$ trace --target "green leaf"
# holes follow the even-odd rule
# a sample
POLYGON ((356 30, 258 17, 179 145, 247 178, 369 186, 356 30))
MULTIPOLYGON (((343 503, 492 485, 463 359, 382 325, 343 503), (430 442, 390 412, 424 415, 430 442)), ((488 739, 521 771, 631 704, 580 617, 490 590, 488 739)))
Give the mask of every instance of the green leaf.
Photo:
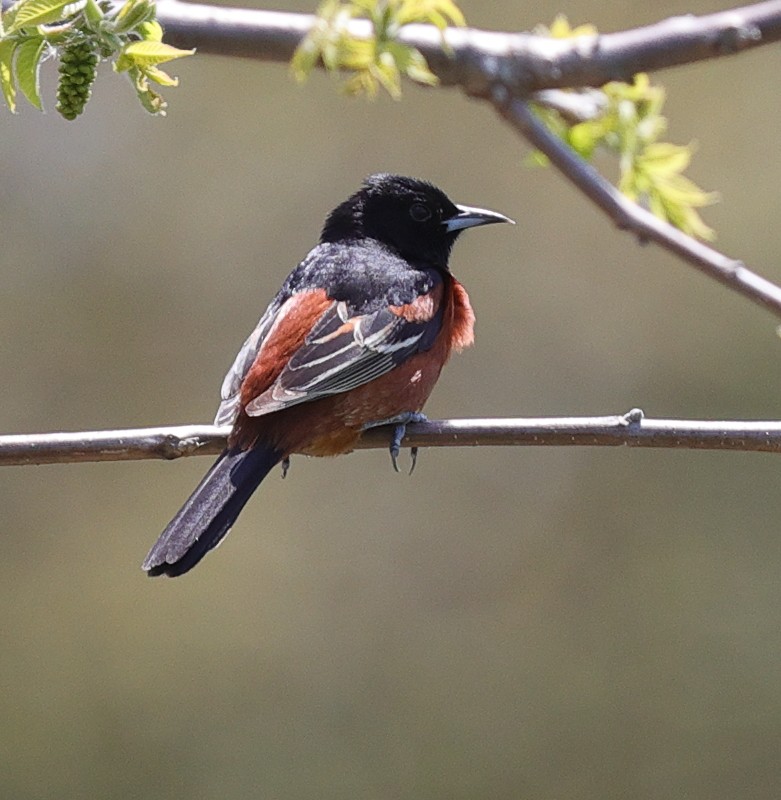
MULTIPOLYGON (((378 4, 377 0, 352 0, 351 5, 355 7, 356 11, 365 15, 369 16, 378 8, 378 4)), ((318 15, 322 16, 320 9, 318 9, 318 15)), ((329 4, 334 6, 334 3, 329 4)))
POLYGON ((129 18, 135 15, 137 8, 143 4, 148 5, 142 0, 126 0, 126 1, 115 14, 113 19, 117 22, 124 23, 129 18))
POLYGON ((7 28, 12 25, 17 13, 27 0, 17 0, 7 8, 3 13, 4 26, 7 28))
POLYGON ((163 29, 159 22, 155 20, 148 20, 137 27, 137 32, 144 41, 161 42, 163 37, 163 29))
POLYGON ((295 79, 300 83, 304 82, 312 71, 316 66, 320 57, 320 47, 307 36, 296 49, 291 62, 291 70, 295 79))
POLYGON ((380 57, 372 66, 371 71, 378 81, 394 99, 400 99, 401 95, 401 86, 400 73, 392 54, 386 51, 380 57))
POLYGON ((128 0, 111 19, 109 23, 110 28, 115 33, 127 33, 136 31, 144 22, 152 20, 155 14, 155 7, 151 0, 128 0))
POLYGON ((654 216, 663 220, 668 218, 667 210, 662 198, 658 192, 652 192, 648 197, 649 205, 649 209, 654 216))
MULTIPOLYGON (((558 111, 539 105, 533 105, 535 112, 552 133, 566 142, 584 158, 590 159, 598 149, 605 149, 617 157, 619 171, 618 188, 625 196, 648 207, 654 215, 671 223, 690 235, 711 239, 714 233, 700 218, 696 209, 714 202, 719 198, 715 193, 706 192, 681 174, 689 166, 694 150, 693 145, 685 146, 659 141, 667 129, 667 121, 662 112, 665 100, 665 88, 652 85, 648 74, 638 73, 630 83, 615 81, 602 86, 605 102, 598 116, 578 124, 573 124, 558 111)), ((559 38, 577 35, 593 35, 596 31, 585 27, 572 29, 565 17, 558 17, 549 30, 544 32, 559 38)))
POLYGON ((115 70, 119 72, 126 71, 133 67, 143 68, 157 65, 175 59, 192 55, 196 50, 182 50, 161 42, 149 41, 136 41, 124 46, 115 63, 115 70))
POLYGON ((7 106, 13 114, 16 110, 16 90, 13 73, 13 57, 17 42, 12 40, 0 41, 0 86, 7 106))
POLYGON ((343 89, 346 94, 351 95, 357 95, 364 94, 371 99, 377 96, 378 88, 378 84, 376 79, 372 73, 368 70, 362 70, 357 72, 344 84, 343 89))
POLYGON ((718 193, 704 191, 687 177, 679 174, 657 176, 654 183, 668 200, 677 204, 692 207, 704 207, 718 202, 719 197, 718 193))
POLYGON ((569 144, 582 156, 587 159, 591 157, 605 134, 604 120, 590 120, 585 122, 577 124, 570 128, 567 137, 569 144))
POLYGON ((143 107, 151 114, 161 116, 166 116, 167 103, 162 96, 151 88, 146 77, 140 69, 136 67, 131 67, 128 71, 128 75, 133 83, 139 99, 143 107))
POLYGON ((178 86, 179 82, 178 78, 170 76, 165 72, 156 67, 148 67, 143 69, 143 72, 146 77, 160 85, 174 87, 178 86))
POLYGON ((464 15, 455 3, 451 2, 448 0, 442 0, 440 6, 443 14, 450 19, 451 24, 458 27, 466 27, 466 20, 464 15))
POLYGON ((403 70, 407 77, 416 82, 425 85, 436 86, 439 82, 439 78, 430 70, 424 57, 417 49, 412 48, 409 56, 409 60, 403 70))
POLYGON ((585 24, 572 28, 566 15, 559 13, 548 30, 545 26, 541 26, 534 32, 560 39, 567 38, 573 38, 581 36, 595 36, 598 32, 596 27, 590 24, 585 24))
POLYGON ((43 110, 40 96, 40 83, 39 79, 41 58, 46 47, 46 42, 44 38, 39 36, 25 40, 17 47, 15 66, 16 77, 21 91, 29 102, 39 110, 43 110))
MULTIPOLYGON (((342 47, 337 52, 337 60, 333 68, 341 67, 346 69, 355 70, 367 69, 376 59, 376 52, 374 43, 370 41, 351 39, 344 42, 342 47)), ((326 63, 331 59, 324 56, 326 63)))
POLYGON ((683 231, 692 236, 706 240, 712 240, 716 238, 715 231, 709 226, 705 224, 697 212, 693 209, 685 209, 683 217, 680 226, 683 231))
POLYGON ((396 99, 400 96, 402 74, 421 84, 434 85, 437 81, 420 52, 395 40, 402 25, 414 22, 435 24, 441 31, 450 24, 465 25, 464 16, 452 0, 326 0, 318 8, 316 21, 308 34, 299 44, 291 61, 291 70, 297 81, 302 82, 321 61, 327 71, 347 70, 353 73, 343 87, 348 94, 365 94, 373 98, 381 85, 396 99), (374 33, 371 39, 354 38, 349 33, 346 23, 355 18, 369 19, 374 33))
POLYGON ((442 30, 449 24, 456 26, 463 27, 466 23, 463 13, 452 0, 402 0, 400 8, 397 13, 396 18, 398 25, 404 25, 417 22, 432 24, 442 30))
POLYGON ((680 173, 688 167, 691 160, 693 147, 689 146, 684 146, 663 142, 655 142, 646 147, 640 158, 643 168, 661 174, 680 173))
POLYGON ((386 44, 385 50, 392 55, 398 71, 416 82, 427 85, 434 85, 438 84, 438 78, 429 70, 426 60, 416 48, 394 41, 386 44))
POLYGON ((26 28, 59 21, 78 13, 86 6, 87 0, 25 0, 17 9, 12 21, 7 30, 8 34, 14 33, 26 28))

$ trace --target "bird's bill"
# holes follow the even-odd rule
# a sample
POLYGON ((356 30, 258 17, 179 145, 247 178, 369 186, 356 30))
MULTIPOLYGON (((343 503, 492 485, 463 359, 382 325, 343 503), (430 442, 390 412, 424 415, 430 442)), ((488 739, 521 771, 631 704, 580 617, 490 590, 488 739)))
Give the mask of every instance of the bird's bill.
POLYGON ((448 219, 443 220, 443 224, 448 232, 453 232, 480 225, 507 222, 505 223, 515 224, 513 220, 500 213, 484 209, 461 205, 457 205, 458 213, 448 219))

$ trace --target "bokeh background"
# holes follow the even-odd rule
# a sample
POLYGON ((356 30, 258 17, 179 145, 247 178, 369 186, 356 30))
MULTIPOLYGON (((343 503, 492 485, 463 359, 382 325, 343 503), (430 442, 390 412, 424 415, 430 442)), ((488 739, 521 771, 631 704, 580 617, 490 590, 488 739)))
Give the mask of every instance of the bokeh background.
MULTIPOLYGON (((781 785, 781 460, 772 455, 608 449, 484 448, 423 451, 414 477, 393 474, 385 451, 362 452, 334 461, 295 459, 288 480, 270 476, 223 547, 183 580, 147 580, 138 567, 148 548, 208 466, 207 460, 6 468, 0 473, 0 796, 11 800, 268 798, 272 800, 463 798, 724 800, 779 797, 781 785)), ((450 363, 428 407, 430 417, 618 413, 638 405, 654 417, 779 418, 781 349, 773 317, 653 247, 643 248, 616 230, 554 172, 524 167, 525 145, 485 107, 457 92, 406 88, 403 103, 350 101, 320 74, 299 89, 282 66, 204 56, 174 64, 182 80, 165 121, 146 117, 122 79, 103 68, 85 117, 67 124, 54 111, 54 67, 43 75, 48 112, 3 116, 0 155, 0 429, 9 433, 211 421, 224 370, 285 275, 314 242, 325 214, 371 172, 386 169, 430 178, 459 201, 503 210, 519 224, 469 232, 458 245, 452 267, 469 288, 478 317, 477 346, 450 363)), ((719 232, 718 247, 781 282, 778 46, 665 73, 671 141, 700 143, 690 175, 724 200, 704 216, 719 232)), ((654 21, 670 14, 727 9, 724 2, 463 2, 468 21, 478 27, 525 30, 562 12, 607 31, 654 21)), ((306 12, 310 3, 275 4, 306 12)))

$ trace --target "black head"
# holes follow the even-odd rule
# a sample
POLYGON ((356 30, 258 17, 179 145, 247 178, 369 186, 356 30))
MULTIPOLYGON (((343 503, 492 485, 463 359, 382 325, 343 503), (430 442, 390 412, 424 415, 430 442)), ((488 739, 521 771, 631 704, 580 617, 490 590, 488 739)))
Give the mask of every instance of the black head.
POLYGON ((366 179, 361 189, 332 211, 326 221, 321 238, 323 242, 345 241, 368 238, 376 240, 392 248, 408 260, 446 269, 450 250, 460 232, 466 228, 484 224, 513 221, 498 213, 454 204, 440 189, 425 181, 391 174, 375 174, 366 179))

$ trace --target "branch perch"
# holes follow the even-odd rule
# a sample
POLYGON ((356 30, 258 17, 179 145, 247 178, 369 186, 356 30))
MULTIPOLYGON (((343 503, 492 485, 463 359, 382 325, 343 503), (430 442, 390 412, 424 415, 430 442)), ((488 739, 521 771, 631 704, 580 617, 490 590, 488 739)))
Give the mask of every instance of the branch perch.
MULTIPOLYGON (((597 417, 472 419, 439 420, 408 425, 404 447, 511 446, 621 446, 686 449, 728 450, 781 453, 781 421, 715 421, 647 419, 639 409, 632 409, 628 414, 597 417)), ((154 459, 171 459, 195 455, 215 455, 225 447, 229 428, 206 425, 189 425, 106 431, 37 434, 0 435, 0 466, 154 459)), ((378 428, 367 432, 357 446, 361 449, 388 448, 391 428, 378 428)))

